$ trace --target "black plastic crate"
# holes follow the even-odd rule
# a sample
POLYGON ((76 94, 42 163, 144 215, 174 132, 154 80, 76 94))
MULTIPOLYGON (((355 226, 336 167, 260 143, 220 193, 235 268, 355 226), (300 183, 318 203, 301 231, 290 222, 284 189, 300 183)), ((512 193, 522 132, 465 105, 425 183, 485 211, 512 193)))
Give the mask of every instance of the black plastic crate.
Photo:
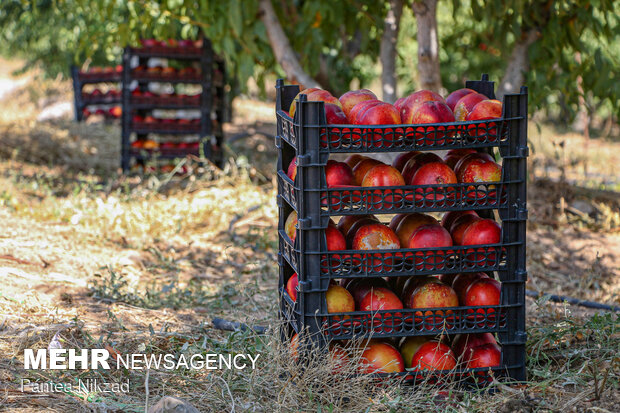
MULTIPOLYGON (((416 125, 327 125, 323 102, 308 102, 304 94, 299 97, 295 118, 290 117, 287 110, 300 90, 298 86, 287 86, 279 79, 276 88, 277 145, 278 150, 279 262, 280 316, 289 326, 289 333, 305 331, 316 344, 324 348, 332 340, 347 340, 364 336, 387 337, 488 332, 496 335, 501 346, 501 365, 490 370, 516 381, 525 380, 525 284, 527 276, 525 264, 527 206, 526 202, 527 112, 527 88, 504 97, 502 118, 492 120, 416 125), (455 211, 474 210, 489 218, 495 210, 501 226, 501 242, 497 244, 458 246, 430 249, 406 249, 364 251, 350 250, 328 251, 325 233, 330 217, 352 215, 455 211), (331 153, 368 153, 447 150, 471 148, 493 154, 496 148, 501 158, 502 172, 501 181, 417 186, 327 188, 324 169, 331 153), (331 281, 350 278, 423 276, 464 272, 486 272, 501 282, 501 297, 499 306, 388 310, 373 312, 328 313, 325 294, 331 281), (292 210, 298 214, 297 235, 294 243, 284 232, 284 223, 292 210), (285 292, 286 283, 293 273, 297 273, 299 282, 296 303, 285 292), (287 176, 286 170, 293 157, 297 157, 297 176, 295 182, 287 176)), ((422 376, 437 374, 480 377, 481 371, 462 369, 457 371, 420 374, 408 372, 394 375, 415 383, 422 376)), ((481 81, 468 81, 465 86, 494 99, 494 85, 485 74, 481 81)), ((283 333, 284 341, 291 338, 283 333)))
POLYGON ((123 104, 121 158, 122 171, 129 171, 132 159, 142 162, 148 159, 150 153, 162 157, 161 151, 140 151, 140 157, 131 147, 131 139, 144 140, 152 133, 181 134, 198 134, 202 147, 202 151, 179 149, 165 153, 165 158, 183 157, 200 153, 219 166, 223 160, 221 150, 224 139, 222 124, 225 120, 225 107, 226 95, 224 87, 226 82, 224 63, 213 54, 210 41, 204 38, 202 47, 180 47, 159 46, 139 48, 126 47, 123 57, 123 87, 122 100, 123 104), (152 75, 142 72, 136 72, 131 66, 131 60, 137 57, 141 66, 145 66, 150 58, 158 58, 192 60, 200 62, 200 74, 189 76, 177 73, 173 75, 152 75), (200 122, 196 124, 171 124, 132 122, 133 115, 138 114, 143 115, 155 109, 197 109, 200 113, 200 122), (129 87, 135 81, 140 89, 146 92, 149 82, 184 83, 200 84, 202 90, 199 96, 133 96, 129 87), (217 121, 212 120, 212 113, 216 113, 217 121))
POLYGON ((121 95, 114 96, 104 95, 93 96, 83 93, 83 87, 88 84, 108 84, 112 83, 120 85, 122 76, 122 73, 116 72, 99 72, 95 73, 87 72, 82 72, 78 67, 73 65, 71 68, 71 74, 74 93, 74 108, 75 120, 79 122, 84 120, 84 110, 90 106, 99 105, 97 106, 120 105, 122 102, 121 95))

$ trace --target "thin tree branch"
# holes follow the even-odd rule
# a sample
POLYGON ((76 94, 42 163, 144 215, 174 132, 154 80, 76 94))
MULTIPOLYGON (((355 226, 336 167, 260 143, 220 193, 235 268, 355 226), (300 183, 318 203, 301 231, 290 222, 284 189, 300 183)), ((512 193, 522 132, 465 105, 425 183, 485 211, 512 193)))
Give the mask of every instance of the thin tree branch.
POLYGON ((308 75, 302 67, 277 17, 270 0, 259 0, 260 17, 266 28, 267 34, 273 51, 277 61, 281 65, 289 80, 297 82, 305 87, 321 87, 310 75, 308 75))

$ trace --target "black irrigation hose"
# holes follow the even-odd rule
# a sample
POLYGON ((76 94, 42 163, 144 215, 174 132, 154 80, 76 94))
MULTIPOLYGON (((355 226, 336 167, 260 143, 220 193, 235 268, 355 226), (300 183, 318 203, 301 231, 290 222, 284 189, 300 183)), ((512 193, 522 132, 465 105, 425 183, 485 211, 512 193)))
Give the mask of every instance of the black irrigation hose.
POLYGON ((527 296, 536 298, 543 297, 547 297, 550 301, 562 303, 563 302, 584 307, 597 309, 601 309, 616 312, 620 312, 620 306, 616 306, 608 305, 596 302, 581 300, 575 298, 564 296, 552 294, 542 294, 529 289, 525 291, 527 296))
POLYGON ((214 328, 227 331, 240 331, 251 330, 259 334, 264 334, 267 330, 267 328, 262 326, 247 326, 246 324, 227 320, 219 318, 213 318, 212 323, 214 328))

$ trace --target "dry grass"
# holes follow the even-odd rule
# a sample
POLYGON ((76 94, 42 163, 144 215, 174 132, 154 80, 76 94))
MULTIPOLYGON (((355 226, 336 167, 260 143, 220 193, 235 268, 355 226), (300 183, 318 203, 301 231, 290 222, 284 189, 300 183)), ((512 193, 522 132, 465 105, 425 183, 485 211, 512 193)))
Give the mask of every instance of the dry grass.
MULTIPOLYGON (((25 411, 141 411, 164 395, 181 396, 202 411, 353 411, 386 412, 443 410, 456 412, 575 411, 613 411, 618 401, 618 319, 546 302, 528 301, 530 383, 512 388, 495 383, 496 394, 452 390, 448 398, 429 386, 414 391, 396 384, 375 386, 364 376, 342 380, 318 354, 311 368, 300 370, 280 341, 275 315, 277 306, 276 225, 275 188, 273 182, 274 149, 272 143, 258 135, 230 144, 228 165, 222 173, 207 167, 203 175, 127 177, 118 176, 118 127, 99 123, 77 125, 67 119, 37 123, 38 99, 24 88, 0 105, 0 222, 4 223, 0 238, 0 408, 25 411), (130 379, 130 394, 90 394, 84 397, 67 394, 51 394, 40 397, 18 391, 19 378, 23 376, 74 381, 80 372, 68 371, 55 374, 23 370, 22 349, 45 347, 56 337, 65 348, 109 346, 122 354, 137 352, 188 354, 209 352, 261 354, 257 371, 149 371, 148 378, 144 371, 89 372, 107 379, 130 379), (213 329, 209 321, 215 316, 272 327, 263 337, 249 331, 229 333, 213 329)), ((613 215, 619 206, 606 198, 593 198, 554 183, 532 186, 529 266, 534 288, 576 296, 610 302, 618 301, 618 272, 620 244, 613 215), (558 204, 562 196, 567 204, 582 198, 610 211, 580 217, 558 204)), ((238 99, 235 113, 242 114, 228 130, 230 135, 250 129, 273 134, 270 105, 238 99)), ((38 87, 40 96, 67 98, 66 82, 54 82, 38 87)))

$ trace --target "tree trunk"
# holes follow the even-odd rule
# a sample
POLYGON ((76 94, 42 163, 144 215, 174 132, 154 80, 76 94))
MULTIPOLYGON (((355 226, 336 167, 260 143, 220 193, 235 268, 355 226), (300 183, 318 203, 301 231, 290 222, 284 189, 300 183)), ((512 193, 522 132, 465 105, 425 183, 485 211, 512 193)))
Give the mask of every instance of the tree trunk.
MULTIPOLYGON (((585 138, 584 151, 585 155, 583 162, 584 174, 587 179, 588 173, 588 157, 590 138, 590 126, 591 122, 590 109, 587 104, 583 87, 583 78, 580 74, 576 79, 577 83, 577 90, 579 94, 578 98, 579 106, 579 117, 582 124, 584 137, 585 138)), ((582 64, 581 53, 578 51, 575 55, 575 59, 578 64, 582 64)))
POLYGON ((412 8, 416 17, 417 25, 418 59, 418 67, 420 86, 421 88, 439 92, 442 86, 440 74, 439 55, 439 49, 436 14, 437 0, 415 0, 412 4, 412 8))
POLYGON ((259 0, 260 17, 266 28, 271 47, 278 62, 282 67, 287 76, 290 81, 295 81, 300 84, 303 88, 316 87, 321 87, 313 78, 304 71, 286 35, 283 30, 271 3, 271 0, 259 0))
POLYGON ((521 37, 515 45, 509 58, 506 71, 500 83, 496 95, 498 100, 502 100, 503 96, 508 93, 517 93, 524 82, 524 74, 529 70, 529 61, 528 52, 529 46, 535 42, 538 38, 538 31, 535 29, 531 29, 526 32, 522 33, 521 37))
POLYGON ((397 89, 396 67, 397 43, 400 23, 403 7, 403 0, 389 0, 389 9, 384 21, 384 29, 380 46, 380 59, 382 66, 382 73, 381 77, 382 85, 382 96, 383 100, 389 103, 394 103, 397 98, 397 89))

